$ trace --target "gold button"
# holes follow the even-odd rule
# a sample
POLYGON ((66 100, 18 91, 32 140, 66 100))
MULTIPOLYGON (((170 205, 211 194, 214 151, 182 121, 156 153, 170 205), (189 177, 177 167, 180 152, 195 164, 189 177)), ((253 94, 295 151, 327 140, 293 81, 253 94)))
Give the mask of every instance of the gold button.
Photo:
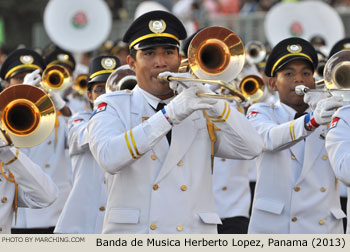
POLYGON ((127 90, 126 88, 125 93, 129 93, 128 94, 132 92, 128 89, 127 90))
POLYGON ((324 225, 325 223, 325 222, 322 218, 319 222, 320 225, 324 225))
POLYGON ((50 168, 50 164, 46 164, 45 167, 46 168, 50 168))
POLYGON ((291 157, 292 160, 295 160, 296 159, 295 155, 292 154, 291 157))
POLYGON ((151 159, 154 160, 158 159, 157 158, 156 155, 152 154, 154 155, 151 155, 151 159))
POLYGON ((151 224, 150 227, 151 230, 156 230, 157 227, 156 224, 151 224))
POLYGON ((46 143, 49 145, 53 142, 51 140, 46 143))
POLYGON ((225 158, 221 158, 221 161, 224 162, 227 160, 225 158))
POLYGON ((300 191, 300 187, 299 186, 295 186, 294 189, 295 192, 299 192, 300 191))
POLYGON ((186 185, 182 185, 181 188, 182 191, 186 191, 187 190, 187 186, 186 185))
POLYGON ((224 185, 222 188, 223 191, 226 191, 227 189, 226 185, 225 187, 224 185))
POLYGON ((156 184, 153 185, 153 190, 155 190, 155 191, 159 189, 159 186, 156 184))
POLYGON ((98 209, 101 211, 105 211, 105 207, 103 206, 102 206, 98 209))
POLYGON ((325 187, 321 187, 320 190, 321 192, 325 192, 326 190, 326 188, 325 187))
POLYGON ((7 201, 7 197, 3 197, 1 200, 2 203, 6 203, 7 201))
POLYGON ((177 163, 178 166, 182 166, 183 165, 183 161, 182 160, 177 163))
POLYGON ((327 160, 328 158, 328 156, 327 155, 323 155, 322 158, 323 160, 327 160))
POLYGON ((291 222, 296 222, 297 221, 297 217, 293 217, 291 220, 293 221, 291 222))
POLYGON ((183 230, 183 226, 182 225, 178 225, 177 228, 178 231, 182 231, 183 230))

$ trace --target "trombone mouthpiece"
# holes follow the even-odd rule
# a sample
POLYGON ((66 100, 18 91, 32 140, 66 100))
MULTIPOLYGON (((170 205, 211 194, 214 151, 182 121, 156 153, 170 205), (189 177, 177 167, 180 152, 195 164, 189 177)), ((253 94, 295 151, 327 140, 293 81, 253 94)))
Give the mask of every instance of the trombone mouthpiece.
POLYGON ((295 92, 296 94, 301 96, 302 95, 303 95, 308 92, 309 88, 305 87, 307 86, 301 85, 299 85, 295 87, 295 92))
POLYGON ((164 82, 169 82, 168 78, 171 76, 168 75, 164 76, 160 76, 158 75, 157 79, 161 82, 166 83, 164 82))

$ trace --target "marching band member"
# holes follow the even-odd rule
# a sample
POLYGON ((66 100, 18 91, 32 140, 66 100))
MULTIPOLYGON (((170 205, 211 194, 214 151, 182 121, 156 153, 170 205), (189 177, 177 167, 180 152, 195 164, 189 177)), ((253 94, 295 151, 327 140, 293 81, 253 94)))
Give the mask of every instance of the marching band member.
MULTIPOLYGON (((214 162, 212 180, 214 195, 214 199, 217 212, 221 220, 222 224, 218 224, 218 234, 232 234, 236 233, 244 234, 248 232, 249 216, 249 211, 251 200, 251 195, 249 186, 248 169, 251 164, 256 168, 255 161, 253 160, 237 160, 215 157, 214 162)), ((188 55, 188 49, 191 42, 194 37, 200 30, 199 30, 187 38, 182 45, 182 53, 187 59, 188 55)), ((230 102, 231 109, 237 109, 241 112, 244 112, 240 105, 235 102, 230 102)), ((213 85, 207 87, 220 94, 221 89, 213 85)))
MULTIPOLYGON (((326 147, 329 157, 331 163, 337 178, 341 181, 347 186, 348 196, 350 191, 350 164, 349 151, 348 147, 350 146, 349 126, 350 122, 350 104, 341 108, 335 113, 332 121, 330 125, 329 130, 326 136, 326 147)), ((346 230, 346 233, 350 234, 350 223, 348 219, 346 230)), ((350 213, 350 206, 348 200, 347 205, 347 215, 349 219, 350 213)))
MULTIPOLYGON (((229 107, 224 101, 206 97, 197 97, 196 92, 210 92, 210 90, 202 85, 193 85, 176 96, 168 84, 158 80, 158 74, 167 71, 176 72, 180 64, 179 41, 187 36, 182 23, 173 14, 163 11, 152 11, 141 16, 132 23, 125 34, 123 40, 128 43, 131 51, 128 57, 128 63, 137 76, 138 84, 132 91, 119 91, 100 96, 95 102, 95 111, 88 124, 89 144, 92 153, 103 170, 110 174, 107 184, 108 195, 107 206, 102 233, 216 233, 220 219, 215 210, 211 177, 211 143, 207 128, 207 122, 202 110, 206 110, 208 115, 216 117, 212 121, 218 121, 217 126, 220 130, 216 132, 215 155, 227 158, 251 159, 260 153, 262 144, 259 137, 243 115, 229 107)), ((176 84, 171 86, 176 89, 176 84)))
MULTIPOLYGON (((1 199, 0 210, 0 234, 6 234, 11 232, 11 228, 14 212, 16 216, 17 207, 44 208, 49 206, 56 200, 58 193, 57 187, 47 175, 43 172, 39 166, 34 163, 27 156, 17 149, 13 147, 0 147, 0 195, 1 199)), ((0 140, 0 146, 4 146, 4 142, 0 140)))
POLYGON ((342 219, 345 215, 340 206, 339 193, 334 172, 329 162, 324 143, 323 131, 338 107, 343 106, 341 97, 332 97, 323 99, 318 102, 313 112, 303 115, 308 106, 303 100, 303 96, 298 96, 294 90, 296 85, 304 85, 310 88, 314 87, 313 73, 317 63, 317 56, 316 52, 310 43, 300 38, 289 38, 283 40, 274 47, 267 61, 265 71, 266 75, 270 77, 269 84, 272 88, 279 93, 280 101, 273 105, 261 103, 253 104, 248 111, 249 120, 263 138, 264 142, 263 152, 257 159, 258 172, 252 214, 249 226, 249 233, 343 233, 342 219))
MULTIPOLYGON (((57 116, 55 127, 52 133, 45 141, 38 145, 30 148, 22 148, 21 151, 25 154, 35 163, 40 166, 43 171, 50 177, 57 186, 59 190, 57 200, 51 205, 44 209, 37 209, 19 208, 17 222, 14 226, 12 233, 48 233, 52 232, 71 188, 71 182, 66 165, 65 152, 67 129, 66 122, 62 116, 57 116)), ((36 85, 42 80, 38 72, 43 70, 45 66, 44 62, 40 55, 34 51, 29 49, 18 49, 9 54, 1 68, 0 75, 5 81, 6 88, 15 85, 23 83, 24 76, 29 72, 33 72, 29 74, 31 82, 27 81, 27 84, 36 85)), ((62 106, 61 100, 53 99, 57 111, 62 106)))
MULTIPOLYGON (((348 201, 348 194, 349 188, 347 187, 347 183, 344 184, 342 179, 341 178, 338 182, 339 189, 340 191, 340 195, 341 205, 344 212, 348 212, 349 210, 347 206, 349 204, 348 201)), ((350 37, 345 37, 347 38, 342 39, 335 43, 331 49, 329 54, 328 59, 334 55, 336 53, 342 50, 350 50, 350 37)), ((345 229, 347 233, 349 230, 347 227, 347 220, 345 217, 343 220, 344 227, 344 231, 345 229)), ((317 96, 317 93, 308 93, 305 95, 310 95, 310 100, 312 96, 317 96)), ((327 146, 327 140, 326 142, 326 148, 327 146)), ((336 172, 336 176, 338 177, 338 175, 336 172)), ((333 168, 335 168, 334 165, 333 168)))
MULTIPOLYGON (((72 162, 73 172, 73 186, 65 205, 59 218, 54 233, 80 233, 84 234, 95 233, 101 233, 107 198, 107 191, 103 171, 96 162, 89 149, 88 136, 86 127, 92 112, 82 112, 73 115, 69 122, 68 140, 70 157, 72 162)), ((112 56, 98 56, 91 61, 89 73, 88 91, 87 93, 92 107, 94 102, 100 95, 105 93, 105 88, 106 82, 111 73, 120 65, 119 58, 112 56)))

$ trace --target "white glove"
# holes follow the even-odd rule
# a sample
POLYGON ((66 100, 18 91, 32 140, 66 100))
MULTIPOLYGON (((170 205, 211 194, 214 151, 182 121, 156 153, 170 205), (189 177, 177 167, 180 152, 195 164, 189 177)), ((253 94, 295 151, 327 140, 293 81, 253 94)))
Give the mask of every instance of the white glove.
POLYGON ((305 103, 308 104, 311 110, 314 111, 318 102, 322 99, 326 98, 326 93, 322 92, 308 92, 304 94, 304 98, 303 98, 305 103))
POLYGON ((26 75, 25 75, 24 79, 23 84, 27 84, 35 86, 37 86, 39 85, 41 80, 40 69, 36 69, 36 70, 26 75))
MULTIPOLYGON (((159 74, 160 77, 169 76, 174 77, 187 78, 191 78, 191 79, 195 78, 193 75, 188 72, 183 73, 179 73, 171 72, 166 71, 159 74)), ((187 88, 180 84, 179 85, 179 81, 170 81, 169 83, 169 87, 175 91, 177 91, 178 94, 182 92, 182 91, 187 88)), ((193 85, 193 83, 187 81, 182 83, 186 84, 185 85, 189 87, 193 85)))
POLYGON ((51 91, 50 96, 55 106, 56 110, 61 110, 66 104, 66 103, 60 95, 60 94, 53 92, 52 93, 51 91))
POLYGON ((330 122, 331 122, 333 114, 334 114, 339 107, 343 106, 343 98, 339 96, 332 96, 332 97, 321 99, 317 104, 313 114, 315 120, 317 124, 322 125, 326 124, 330 122))
POLYGON ((194 85, 189 88, 185 89, 178 95, 167 105, 165 106, 165 110, 171 124, 179 124, 183 120, 193 113, 194 111, 198 110, 202 110, 209 109, 213 108, 213 105, 217 103, 217 100, 213 98, 203 97, 198 97, 196 92, 203 93, 207 93, 207 88, 200 84, 198 85, 194 85))

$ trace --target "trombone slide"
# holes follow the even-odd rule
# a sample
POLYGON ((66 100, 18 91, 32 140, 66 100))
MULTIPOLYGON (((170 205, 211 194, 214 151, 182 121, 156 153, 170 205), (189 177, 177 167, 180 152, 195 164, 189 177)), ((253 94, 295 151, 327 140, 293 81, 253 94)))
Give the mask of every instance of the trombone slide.
MULTIPOLYGON (((188 88, 188 86, 181 82, 194 82, 203 83, 214 84, 222 86, 228 89, 230 93, 234 96, 237 96, 241 101, 242 102, 246 101, 246 99, 243 94, 242 94, 234 89, 231 85, 225 82, 220 80, 202 79, 191 78, 175 77, 169 75, 167 76, 161 76, 163 77, 158 76, 158 80, 161 81, 177 81, 186 88, 188 88)), ((236 98, 234 98, 230 96, 226 96, 226 98, 225 98, 221 95, 213 94, 206 94, 211 96, 205 96, 208 97, 223 99, 228 99, 232 100, 236 98)), ((200 96, 204 97, 204 93, 198 96, 200 96)))

